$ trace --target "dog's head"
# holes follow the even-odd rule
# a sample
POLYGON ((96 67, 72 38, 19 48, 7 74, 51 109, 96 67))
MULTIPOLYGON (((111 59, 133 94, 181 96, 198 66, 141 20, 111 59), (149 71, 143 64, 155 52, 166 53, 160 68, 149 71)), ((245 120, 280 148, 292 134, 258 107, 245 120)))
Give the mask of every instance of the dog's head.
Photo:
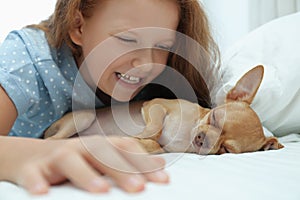
POLYGON ((227 94, 226 99, 224 104, 210 110, 200 122, 196 129, 196 135, 193 141, 193 147, 198 154, 212 154, 235 153, 251 152, 261 150, 265 150, 278 149, 283 147, 275 137, 265 137, 260 119, 250 106, 254 98, 262 80, 264 72, 263 66, 257 66, 246 73, 227 94))

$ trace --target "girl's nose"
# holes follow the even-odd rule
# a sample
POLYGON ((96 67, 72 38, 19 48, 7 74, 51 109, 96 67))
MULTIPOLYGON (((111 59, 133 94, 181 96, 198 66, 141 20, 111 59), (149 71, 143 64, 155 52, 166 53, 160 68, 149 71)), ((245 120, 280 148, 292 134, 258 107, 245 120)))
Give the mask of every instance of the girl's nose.
POLYGON ((149 48, 145 49, 141 49, 134 52, 133 51, 134 56, 133 54, 132 66, 135 67, 141 67, 141 70, 146 71, 151 71, 155 63, 153 55, 153 49, 149 48))

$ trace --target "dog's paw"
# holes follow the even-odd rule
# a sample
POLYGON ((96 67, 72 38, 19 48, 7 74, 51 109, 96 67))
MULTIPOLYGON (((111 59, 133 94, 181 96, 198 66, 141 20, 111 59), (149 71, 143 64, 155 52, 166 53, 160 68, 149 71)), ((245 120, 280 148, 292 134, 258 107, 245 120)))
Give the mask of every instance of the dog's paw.
POLYGON ((46 129, 44 133, 44 137, 45 139, 49 139, 55 136, 56 133, 59 132, 61 123, 58 121, 56 121, 56 122, 51 125, 51 126, 46 129))
POLYGON ((44 138, 53 139, 58 139, 67 138, 72 136, 77 133, 82 131, 85 130, 90 127, 93 122, 95 121, 96 115, 94 111, 90 110, 79 110, 81 111, 76 111, 68 113, 65 115, 60 119, 51 125, 44 133, 44 138))
POLYGON ((136 138, 138 142, 142 145, 145 150, 150 153, 155 154, 165 153, 164 149, 161 147, 159 143, 154 140, 150 139, 142 139, 136 138))

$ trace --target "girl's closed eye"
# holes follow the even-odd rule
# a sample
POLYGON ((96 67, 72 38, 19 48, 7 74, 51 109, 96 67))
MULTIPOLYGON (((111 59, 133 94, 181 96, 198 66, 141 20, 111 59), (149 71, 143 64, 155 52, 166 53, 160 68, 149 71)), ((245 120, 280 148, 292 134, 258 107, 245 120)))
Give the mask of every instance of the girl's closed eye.
POLYGON ((167 51, 171 51, 173 47, 173 45, 159 44, 155 46, 156 48, 167 51))
POLYGON ((114 37, 122 42, 127 43, 137 43, 137 40, 131 37, 118 35, 114 35, 114 37))

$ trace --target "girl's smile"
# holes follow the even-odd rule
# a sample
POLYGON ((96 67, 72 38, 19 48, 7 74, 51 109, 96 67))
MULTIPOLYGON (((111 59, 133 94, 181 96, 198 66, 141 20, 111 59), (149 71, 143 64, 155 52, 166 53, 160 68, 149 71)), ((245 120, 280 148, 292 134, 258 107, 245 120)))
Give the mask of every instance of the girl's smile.
POLYGON ((116 73, 116 79, 117 85, 115 87, 116 90, 119 87, 124 89, 128 91, 130 90, 134 91, 136 90, 143 85, 143 81, 144 79, 139 77, 133 76, 130 75, 117 72, 116 73))
POLYGON ((116 75, 119 80, 128 84, 135 85, 141 82, 142 80, 142 78, 133 76, 130 75, 117 72, 116 71, 116 75))

